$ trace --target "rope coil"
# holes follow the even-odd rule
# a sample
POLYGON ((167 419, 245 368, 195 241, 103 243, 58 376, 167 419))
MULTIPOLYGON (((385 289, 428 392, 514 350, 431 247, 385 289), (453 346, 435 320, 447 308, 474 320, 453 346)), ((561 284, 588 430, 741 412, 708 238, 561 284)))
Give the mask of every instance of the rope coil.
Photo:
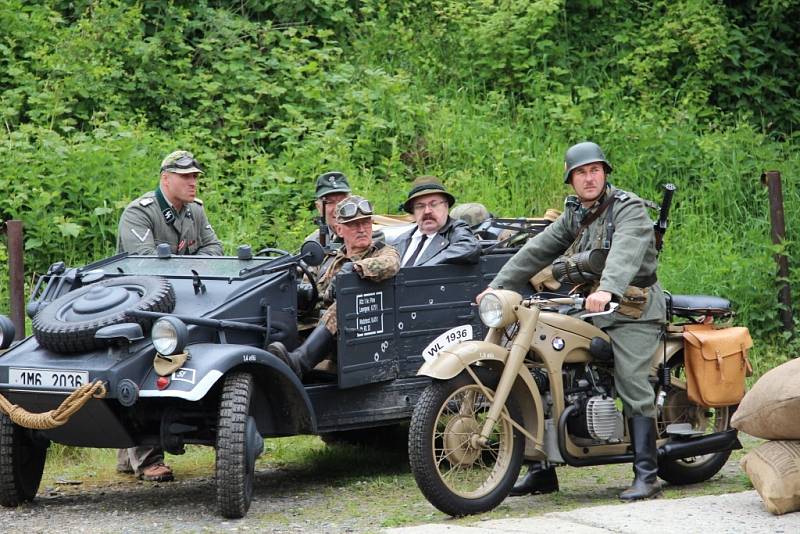
POLYGON ((29 412, 20 406, 12 403, 2 395, 0 395, 0 411, 8 415, 11 421, 22 427, 37 430, 46 430, 55 428, 63 425, 92 398, 103 399, 107 393, 103 380, 98 380, 92 383, 88 383, 74 390, 61 404, 58 408, 43 413, 35 414, 29 412))

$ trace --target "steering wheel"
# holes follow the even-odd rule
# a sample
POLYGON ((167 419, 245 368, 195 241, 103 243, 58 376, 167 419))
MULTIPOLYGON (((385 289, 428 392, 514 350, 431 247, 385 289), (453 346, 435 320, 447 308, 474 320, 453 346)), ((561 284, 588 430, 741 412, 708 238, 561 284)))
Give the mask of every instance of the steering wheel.
POLYGON ((307 265, 303 261, 299 261, 297 264, 298 267, 305 275, 307 277, 312 289, 311 299, 309 309, 313 308, 319 299, 319 290, 317 285, 315 276, 311 273, 307 265))
POLYGON ((287 256, 291 254, 289 252, 282 249, 268 247, 259 250, 256 254, 256 256, 259 256, 270 253, 275 253, 281 256, 287 256))

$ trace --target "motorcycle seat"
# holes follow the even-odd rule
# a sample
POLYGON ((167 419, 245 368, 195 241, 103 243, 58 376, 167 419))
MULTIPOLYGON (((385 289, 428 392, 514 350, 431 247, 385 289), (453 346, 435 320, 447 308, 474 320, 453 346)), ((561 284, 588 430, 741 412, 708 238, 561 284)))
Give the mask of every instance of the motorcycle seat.
POLYGON ((728 315, 732 313, 729 300, 724 298, 706 295, 668 295, 667 300, 668 308, 671 313, 682 317, 689 317, 701 315, 716 316, 721 316, 728 315))

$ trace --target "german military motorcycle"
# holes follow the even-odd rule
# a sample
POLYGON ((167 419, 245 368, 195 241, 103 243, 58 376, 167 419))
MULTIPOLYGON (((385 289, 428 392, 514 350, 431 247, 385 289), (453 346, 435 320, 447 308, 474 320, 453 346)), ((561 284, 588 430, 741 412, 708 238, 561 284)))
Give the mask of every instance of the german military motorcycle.
MULTIPOLYGON (((553 465, 586 466, 634 462, 630 439, 615 392, 612 351, 609 336, 588 322, 581 297, 544 298, 541 294, 526 298, 510 290, 494 290, 484 295, 479 306, 480 319, 489 329, 484 339, 461 342, 431 354, 418 373, 434 379, 416 404, 409 430, 409 457, 413 474, 423 494, 438 509, 453 516, 481 513, 495 508, 509 494, 524 461, 541 461, 553 465)), ((657 406, 659 477, 672 484, 695 483, 709 479, 723 467, 732 450, 741 448, 736 431, 729 426, 734 407, 708 408, 694 404, 688 399, 681 322, 708 321, 731 314, 728 300, 716 297, 668 295, 669 323, 651 361, 651 379, 657 406)))

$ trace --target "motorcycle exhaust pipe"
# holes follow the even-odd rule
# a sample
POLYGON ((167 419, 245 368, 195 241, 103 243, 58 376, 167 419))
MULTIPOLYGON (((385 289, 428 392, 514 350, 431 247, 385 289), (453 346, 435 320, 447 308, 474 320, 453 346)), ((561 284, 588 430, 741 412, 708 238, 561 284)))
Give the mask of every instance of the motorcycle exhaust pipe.
MULTIPOLYGON (((692 438, 685 441, 671 441, 658 448, 658 459, 677 459, 725 451, 741 449, 742 446, 738 439, 738 432, 735 428, 712 434, 699 438, 692 438)), ((629 453, 595 457, 577 458, 569 453, 566 446, 566 424, 569 416, 579 408, 572 404, 564 410, 559 418, 557 428, 557 439, 559 451, 566 464, 577 467, 623 463, 633 463, 635 454, 629 453)))
POLYGON ((741 449, 742 446, 738 439, 738 432, 735 428, 724 431, 708 435, 700 438, 692 439, 685 441, 672 441, 664 445, 658 449, 659 458, 670 459, 678 459, 693 456, 698 456, 718 452, 741 449))

